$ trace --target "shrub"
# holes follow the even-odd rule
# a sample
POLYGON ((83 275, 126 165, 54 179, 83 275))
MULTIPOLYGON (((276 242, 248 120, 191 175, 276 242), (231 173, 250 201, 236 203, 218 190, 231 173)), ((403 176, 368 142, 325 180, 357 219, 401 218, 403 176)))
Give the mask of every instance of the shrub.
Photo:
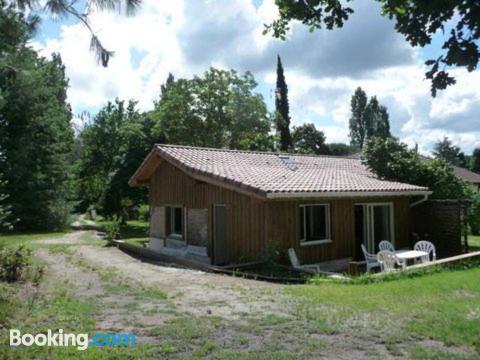
POLYGON ((16 250, 5 246, 0 250, 0 280, 9 282, 13 282, 19 280, 24 270, 30 263, 30 258, 31 252, 23 246, 19 246, 16 250))
POLYGON ((116 215, 114 215, 111 220, 111 221, 106 224, 105 227, 106 233, 106 237, 105 235, 106 240, 111 241, 119 238, 120 234, 120 228, 122 220, 116 215))
POLYGON ((148 204, 143 204, 138 207, 138 219, 142 221, 149 221, 150 215, 150 208, 148 204))

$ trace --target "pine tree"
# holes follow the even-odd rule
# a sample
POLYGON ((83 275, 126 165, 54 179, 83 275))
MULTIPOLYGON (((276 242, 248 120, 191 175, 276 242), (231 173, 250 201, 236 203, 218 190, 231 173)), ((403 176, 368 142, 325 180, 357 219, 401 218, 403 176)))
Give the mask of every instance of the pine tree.
POLYGON ((288 88, 285 80, 284 71, 279 54, 277 57, 277 78, 275 96, 275 103, 276 109, 275 122, 277 130, 280 135, 280 150, 285 151, 289 151, 292 147, 292 138, 290 132, 290 121, 288 97, 288 88))
MULTIPOLYGON (((14 226, 20 230, 53 230, 65 227, 69 220, 72 185, 71 180, 70 154, 73 142, 73 131, 70 125, 71 115, 70 107, 66 102, 66 94, 68 83, 60 56, 54 55, 52 60, 41 58, 27 45, 28 35, 28 27, 24 26, 22 36, 16 37, 16 43, 11 43, 7 50, 0 53, 0 64, 12 64, 13 72, 0 72, 0 92, 2 99, 0 110, 0 150, 2 157, 2 171, 6 182, 4 186, 13 217, 21 220, 14 226)), ((12 18, 9 10, 0 8, 0 17, 12 18)), ((16 21, 23 22, 22 18, 17 16, 16 21)))

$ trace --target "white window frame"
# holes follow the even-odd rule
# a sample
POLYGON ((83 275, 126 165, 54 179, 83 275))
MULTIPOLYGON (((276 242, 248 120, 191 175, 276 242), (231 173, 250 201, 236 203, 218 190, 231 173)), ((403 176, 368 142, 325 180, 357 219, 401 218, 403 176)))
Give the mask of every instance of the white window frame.
POLYGON ((299 207, 304 212, 303 221, 303 228, 304 238, 300 238, 300 246, 308 246, 332 243, 331 234, 331 218, 330 203, 315 203, 313 204, 300 204, 299 207), (325 213, 326 235, 326 239, 318 240, 307 241, 306 238, 307 231, 306 226, 307 220, 306 211, 305 207, 310 207, 313 206, 325 206, 325 213))
MULTIPOLYGON (((389 240, 395 248, 395 229, 394 206, 394 202, 364 202, 362 203, 355 203, 354 205, 364 206, 364 216, 370 216, 366 214, 365 210, 368 209, 367 206, 388 206, 390 210, 390 228, 391 240, 389 240)), ((369 226, 365 227, 365 222, 364 225, 364 237, 366 242, 365 247, 366 246, 368 251, 372 251, 372 243, 373 239, 371 239, 371 235, 368 231, 369 226)), ((375 221, 372 217, 369 221, 375 221)), ((377 253, 375 249, 373 249, 373 253, 377 253)))

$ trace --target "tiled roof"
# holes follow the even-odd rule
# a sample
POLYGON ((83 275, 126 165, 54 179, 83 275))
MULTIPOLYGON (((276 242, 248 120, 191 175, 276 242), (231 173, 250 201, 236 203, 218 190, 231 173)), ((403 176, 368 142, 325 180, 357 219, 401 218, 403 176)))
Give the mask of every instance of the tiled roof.
POLYGON ((294 154, 283 154, 267 152, 259 152, 216 149, 171 145, 156 145, 155 150, 160 156, 176 166, 194 175, 196 174, 264 195, 271 197, 281 197, 286 194, 367 192, 388 193, 424 193, 429 190, 423 187, 397 182, 380 180, 372 173, 368 171, 358 158, 349 157, 317 156, 294 154))
POLYGON ((453 170, 456 176, 465 181, 468 182, 475 184, 480 184, 480 174, 470 171, 467 169, 452 165, 453 170))

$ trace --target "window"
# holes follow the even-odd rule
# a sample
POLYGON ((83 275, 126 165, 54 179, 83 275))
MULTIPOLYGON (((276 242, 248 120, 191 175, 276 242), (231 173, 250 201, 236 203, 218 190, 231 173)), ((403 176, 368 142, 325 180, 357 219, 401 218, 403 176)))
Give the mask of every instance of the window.
POLYGON ((167 207, 167 222, 166 220, 167 227, 167 235, 169 236, 173 235, 179 237, 183 237, 183 226, 184 222, 183 217, 183 207, 167 207))
POLYGON ((328 204, 318 204, 314 205, 301 205, 299 209, 300 213, 300 239, 301 245, 309 245, 327 243, 331 242, 330 235, 330 208, 328 204))

